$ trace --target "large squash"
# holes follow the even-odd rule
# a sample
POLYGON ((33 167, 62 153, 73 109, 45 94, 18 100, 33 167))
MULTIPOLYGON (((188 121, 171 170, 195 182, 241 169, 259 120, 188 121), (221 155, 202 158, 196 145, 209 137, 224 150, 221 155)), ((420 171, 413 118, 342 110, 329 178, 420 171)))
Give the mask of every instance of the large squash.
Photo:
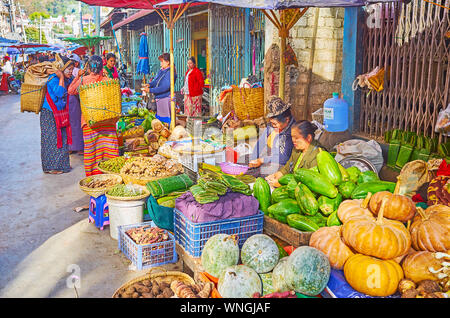
POLYGON ((383 191, 375 193, 370 200, 369 205, 370 211, 376 215, 378 215, 381 205, 383 198, 388 198, 388 202, 385 207, 384 213, 384 217, 390 219, 397 220, 402 222, 406 222, 412 219, 416 213, 416 208, 414 203, 409 197, 402 195, 398 195, 399 186, 398 182, 393 194, 388 191, 383 191))
POLYGON ((241 250, 241 258, 242 264, 252 268, 258 273, 266 273, 271 271, 275 267, 279 260, 279 250, 277 245, 274 240, 267 235, 263 234, 255 234, 247 239, 244 243, 241 250))
POLYGON ((431 267, 433 271, 439 270, 442 266, 442 260, 436 258, 436 253, 431 252, 427 251, 417 251, 406 256, 402 264, 402 268, 404 272, 405 278, 409 279, 414 282, 417 283, 423 280, 431 280, 438 281, 438 277, 436 273, 432 273, 430 270, 431 267))
POLYGON ((341 236, 341 226, 332 226, 330 227, 323 227, 314 232, 310 237, 309 246, 313 247, 323 252, 327 256, 330 263, 331 267, 341 270, 343 268, 344 264, 348 258, 354 254, 348 246, 342 241, 341 236))
POLYGON ((360 216, 362 215, 373 218, 373 214, 369 211, 368 206, 369 201, 371 197, 370 193, 366 199, 344 200, 339 206, 337 213, 339 220, 344 223, 351 218, 355 216, 360 216))
POLYGON ((450 207, 443 205, 434 205, 429 207, 425 210, 418 208, 418 215, 414 218, 410 228, 410 231, 412 239, 412 245, 415 250, 425 250, 433 252, 445 252, 450 249, 450 207))
POLYGON ((359 253, 383 259, 392 259, 407 253, 411 245, 411 237, 409 232, 401 222, 394 220, 383 219, 384 208, 387 202, 385 198, 380 209, 377 220, 363 216, 359 216, 351 218, 343 224, 342 231, 342 235, 345 243, 359 253))
POLYGON ((258 293, 262 294, 262 282, 260 276, 251 268, 244 265, 234 265, 236 266, 231 266, 222 271, 219 277, 218 284, 218 291, 220 295, 224 298, 251 298, 253 294, 258 293))
POLYGON ((385 297, 394 294, 396 291, 399 283, 403 276, 403 271, 399 264, 392 260, 384 260, 360 254, 355 254, 347 260, 344 266, 344 274, 349 285, 357 291, 372 296, 378 296, 385 297))
POLYGON ((275 267, 272 272, 272 284, 275 292, 282 292, 289 291, 290 289, 287 284, 285 280, 285 276, 284 272, 286 263, 288 259, 288 257, 284 257, 280 259, 278 263, 275 267))
POLYGON ((285 280, 289 288, 295 290, 296 292, 310 296, 314 296, 320 294, 327 285, 330 275, 331 268, 328 259, 324 253, 312 247, 306 246, 301 246, 296 248, 289 257, 285 265, 285 280))
POLYGON ((201 261, 202 265, 206 272, 215 277, 219 276, 222 270, 232 265, 237 265, 239 260, 239 247, 238 242, 236 236, 232 236, 227 234, 216 234, 208 239, 202 251, 201 257, 201 261))

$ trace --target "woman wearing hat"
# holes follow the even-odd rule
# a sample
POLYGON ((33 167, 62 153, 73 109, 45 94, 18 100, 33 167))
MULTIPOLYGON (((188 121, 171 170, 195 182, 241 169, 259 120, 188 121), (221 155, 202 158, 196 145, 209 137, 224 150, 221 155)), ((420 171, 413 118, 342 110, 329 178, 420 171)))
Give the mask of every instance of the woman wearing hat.
MULTIPOLYGON (((170 87, 170 56, 167 52, 159 56, 161 68, 154 79, 148 84, 142 85, 142 91, 154 94, 157 106, 156 118, 163 122, 170 124, 171 118, 170 87)), ((174 82, 176 81, 177 77, 176 71, 175 70, 174 82)))
POLYGON ((49 76, 46 84, 47 90, 43 105, 40 114, 41 142, 41 154, 42 168, 45 173, 56 174, 66 173, 70 171, 70 162, 68 146, 72 143, 71 140, 72 137, 67 104, 68 98, 67 89, 73 79, 72 74, 74 65, 73 61, 64 56, 61 56, 62 64, 56 72, 49 76))
POLYGON ((260 168, 260 176, 266 176, 274 173, 279 170, 280 167, 284 166, 289 159, 293 148, 293 144, 291 136, 291 128, 295 121, 290 110, 290 104, 284 102, 280 97, 272 96, 267 104, 268 112, 267 117, 269 118, 270 124, 261 135, 253 151, 249 165, 252 168, 260 168))
POLYGON ((320 148, 324 148, 314 139, 317 127, 309 121, 303 120, 293 124, 291 128, 291 135, 294 148, 289 159, 283 167, 275 173, 270 175, 266 179, 273 187, 279 187, 278 179, 286 174, 294 173, 299 168, 309 169, 317 166, 317 162, 316 158, 320 148))

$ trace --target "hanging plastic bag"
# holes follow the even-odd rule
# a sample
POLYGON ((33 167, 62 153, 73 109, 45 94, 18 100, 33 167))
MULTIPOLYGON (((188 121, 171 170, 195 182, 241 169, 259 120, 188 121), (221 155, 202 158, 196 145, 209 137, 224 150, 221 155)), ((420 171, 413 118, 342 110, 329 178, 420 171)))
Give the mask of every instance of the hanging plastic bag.
POLYGON ((436 125, 435 128, 435 132, 440 133, 441 133, 445 136, 450 136, 450 104, 449 104, 446 109, 443 109, 439 112, 436 125))
POLYGON ((379 173, 383 165, 383 159, 381 146, 374 140, 367 141, 356 139, 351 139, 340 144, 336 147, 337 151, 335 158, 336 161, 339 162, 347 156, 356 156, 363 157, 369 160, 376 168, 379 173))

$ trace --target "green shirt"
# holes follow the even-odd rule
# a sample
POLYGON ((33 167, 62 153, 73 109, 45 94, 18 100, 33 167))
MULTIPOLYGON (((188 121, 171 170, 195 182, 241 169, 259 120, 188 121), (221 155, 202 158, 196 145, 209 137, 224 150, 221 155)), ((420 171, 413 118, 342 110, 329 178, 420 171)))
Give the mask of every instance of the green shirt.
POLYGON ((316 157, 319 152, 319 148, 323 148, 318 142, 314 140, 307 149, 305 153, 301 151, 294 148, 293 149, 290 157, 286 164, 279 170, 283 175, 293 173, 295 169, 300 168, 310 169, 317 166, 317 162, 316 157))

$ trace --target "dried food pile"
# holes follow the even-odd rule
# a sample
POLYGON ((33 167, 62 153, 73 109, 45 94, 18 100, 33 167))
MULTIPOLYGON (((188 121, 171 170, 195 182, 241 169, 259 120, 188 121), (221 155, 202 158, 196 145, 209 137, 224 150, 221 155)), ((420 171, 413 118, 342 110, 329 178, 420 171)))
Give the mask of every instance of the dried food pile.
POLYGON ((175 160, 166 158, 160 155, 156 155, 152 157, 142 157, 136 158, 132 161, 127 161, 121 169, 120 173, 136 178, 140 179, 144 179, 158 177, 167 177, 176 175, 183 172, 183 166, 175 160))

